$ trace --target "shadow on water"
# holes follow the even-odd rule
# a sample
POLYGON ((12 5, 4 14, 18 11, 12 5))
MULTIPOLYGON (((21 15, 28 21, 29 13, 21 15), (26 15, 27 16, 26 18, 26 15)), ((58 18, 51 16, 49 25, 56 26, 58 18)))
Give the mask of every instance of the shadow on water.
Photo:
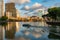
POLYGON ((53 25, 52 24, 50 28, 49 26, 50 31, 49 29, 49 36, 48 34, 49 39, 59 39, 60 40, 60 26, 53 25))
POLYGON ((58 36, 52 33, 49 33, 48 37, 50 38, 48 39, 60 39, 60 36, 58 36))
POLYGON ((1 22, 0 24, 1 26, 5 26, 9 23, 5 22, 1 22))

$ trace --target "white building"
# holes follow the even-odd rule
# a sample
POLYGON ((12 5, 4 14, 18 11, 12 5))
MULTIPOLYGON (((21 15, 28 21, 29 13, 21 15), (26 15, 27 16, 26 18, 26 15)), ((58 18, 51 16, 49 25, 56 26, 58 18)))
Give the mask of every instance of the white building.
POLYGON ((44 9, 39 9, 38 14, 39 17, 43 17, 41 16, 44 15, 44 9))
POLYGON ((4 0, 0 0, 0 17, 3 16, 4 16, 4 0))

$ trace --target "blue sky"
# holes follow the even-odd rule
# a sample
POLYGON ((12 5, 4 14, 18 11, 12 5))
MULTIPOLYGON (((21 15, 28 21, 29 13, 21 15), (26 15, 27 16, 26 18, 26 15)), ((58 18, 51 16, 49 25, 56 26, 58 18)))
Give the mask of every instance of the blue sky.
MULTIPOLYGON (((25 4, 31 6, 33 6, 31 5, 37 2, 41 4, 46 7, 48 7, 52 6, 57 3, 60 3, 60 0, 29 0, 32 2, 25 4)), ((24 4, 21 5, 19 7, 17 6, 19 8, 21 6, 21 8, 24 4)), ((7 0, 3 0, 6 2, 7 2, 7 0)), ((19 0, 17 0, 17 1, 18 1, 19 0)))
MULTIPOLYGON (((60 6, 60 0, 16 0, 18 1, 14 0, 10 0, 11 1, 10 2, 14 2, 16 5, 17 3, 16 8, 22 12, 22 15, 27 12, 26 10, 28 10, 29 13, 30 9, 33 9, 35 5, 35 8, 37 8, 41 6, 48 8, 51 7, 56 6, 60 6), (24 8, 23 9, 23 10, 20 9, 24 8), (24 11, 24 12, 23 13, 23 11, 24 11)), ((4 0, 5 3, 7 3, 7 1, 10 1, 8 0, 4 0)), ((34 9, 36 10, 38 9, 34 9)))

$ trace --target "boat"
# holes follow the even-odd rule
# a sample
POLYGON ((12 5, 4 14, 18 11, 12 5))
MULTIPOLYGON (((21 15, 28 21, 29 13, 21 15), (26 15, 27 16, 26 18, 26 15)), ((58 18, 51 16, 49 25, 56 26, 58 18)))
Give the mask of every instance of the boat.
POLYGON ((23 27, 28 27, 28 28, 32 26, 29 24, 23 24, 23 27))

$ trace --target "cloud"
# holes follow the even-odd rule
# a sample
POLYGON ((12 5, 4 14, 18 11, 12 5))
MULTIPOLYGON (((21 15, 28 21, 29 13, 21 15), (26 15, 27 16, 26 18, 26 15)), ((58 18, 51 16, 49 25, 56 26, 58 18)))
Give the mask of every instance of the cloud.
POLYGON ((37 3, 35 3, 31 6, 30 7, 26 5, 27 6, 22 7, 21 10, 32 11, 36 10, 37 9, 42 8, 42 4, 35 2, 37 3))
POLYGON ((38 8, 42 7, 42 4, 36 2, 36 3, 32 5, 32 9, 38 9, 38 8))
POLYGON ((5 3, 12 3, 12 2, 16 4, 20 4, 29 3, 31 1, 29 0, 6 0, 7 2, 5 3))
POLYGON ((31 8, 29 6, 25 6, 25 9, 28 10, 31 8))
POLYGON ((35 3, 31 6, 26 5, 21 8, 20 10, 30 11, 25 13, 26 14, 37 15, 35 16, 39 15, 37 14, 42 8, 45 13, 47 11, 47 7, 46 7, 41 4, 36 2, 37 3, 35 3))
POLYGON ((21 10, 24 10, 29 11, 30 9, 30 7, 26 5, 27 6, 22 7, 21 10))
MULTIPOLYGON (((24 16, 26 13, 26 15, 31 16, 38 16, 40 14, 37 14, 41 11, 39 10, 47 11, 45 9, 47 8, 45 7, 37 9, 36 9, 32 11, 30 11, 31 7, 27 12, 24 12, 24 16)), ((26 10, 25 8, 24 10, 26 10)), ((43 15, 42 13, 41 15, 43 15)), ((45 14, 45 13, 44 12, 44 14, 45 14)))

